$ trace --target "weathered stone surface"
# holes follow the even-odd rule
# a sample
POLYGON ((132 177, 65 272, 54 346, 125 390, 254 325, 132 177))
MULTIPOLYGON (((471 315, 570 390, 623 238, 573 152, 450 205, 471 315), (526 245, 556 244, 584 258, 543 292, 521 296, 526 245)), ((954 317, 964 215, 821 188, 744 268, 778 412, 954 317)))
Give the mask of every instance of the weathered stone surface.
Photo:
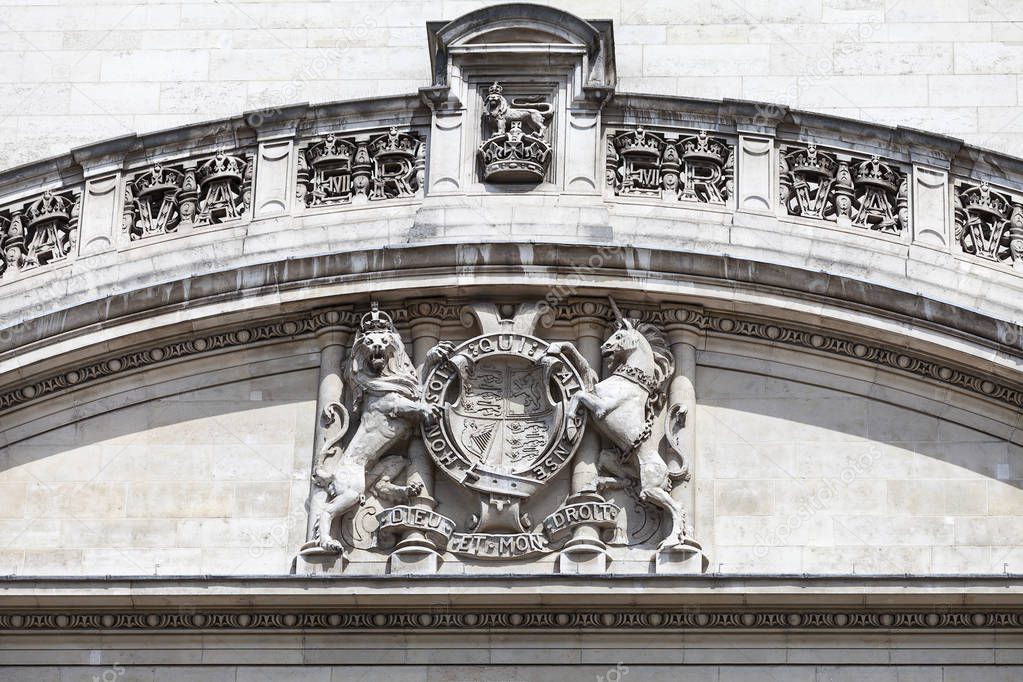
POLYGON ((798 0, 764 7, 703 7, 699 27, 669 2, 580 4, 589 21, 542 5, 485 6, 448 22, 437 2, 368 7, 354 3, 191 3, 138 7, 18 6, 5 15, 14 51, 0 96, 20 98, 6 158, 27 158, 88 129, 122 136, 0 174, 0 567, 3 679, 235 679, 677 679, 679 664, 708 679, 1014 679, 1023 622, 1017 576, 1023 564, 1020 299, 1023 267, 1023 161, 911 126, 968 135, 1015 125, 1014 62, 982 6, 864 8, 798 0), (664 96, 696 87, 700 96, 770 95, 780 105, 664 96), (321 104, 298 103, 392 92, 412 93, 321 104), (47 72, 51 82, 33 91, 32 74, 47 72), (130 119, 100 123, 110 109, 130 119))

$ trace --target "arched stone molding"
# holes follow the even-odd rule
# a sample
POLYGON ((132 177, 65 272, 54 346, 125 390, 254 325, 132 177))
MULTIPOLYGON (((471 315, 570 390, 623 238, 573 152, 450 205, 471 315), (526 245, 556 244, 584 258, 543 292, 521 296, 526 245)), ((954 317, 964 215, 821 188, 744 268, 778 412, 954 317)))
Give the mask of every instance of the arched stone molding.
POLYGON ((520 51, 527 45, 548 51, 571 46, 581 48, 586 57, 583 66, 583 86, 588 87, 613 88, 616 82, 613 36, 610 21, 585 21, 570 13, 558 9, 525 3, 513 3, 471 12, 451 22, 429 22, 428 28, 435 87, 448 87, 450 83, 451 51, 472 52, 473 46, 502 45, 512 51, 514 44, 520 51))
MULTIPOLYGON (((600 283, 575 288, 570 267, 526 280, 500 271, 500 260, 491 259, 474 287, 461 289, 464 297, 447 305, 450 326, 463 327, 458 301, 493 298, 512 287, 521 296, 537 298, 572 287, 572 295, 551 305, 550 326, 574 319, 573 300, 595 300, 600 315, 610 325, 612 314, 597 292, 613 291, 628 311, 661 325, 677 325, 706 339, 699 350, 710 351, 717 345, 751 344, 751 357, 760 352, 756 348, 789 354, 788 364, 810 368, 818 362, 833 363, 851 378, 867 367, 867 377, 881 371, 888 386, 941 402, 953 391, 961 405, 973 402, 994 421, 978 426, 1014 441, 1013 430, 992 426, 1000 421, 1010 427, 1023 400, 1023 383, 1013 377, 1015 365, 1011 355, 938 326, 875 310, 866 314, 857 306, 822 306, 819 297, 778 297, 755 286, 727 285, 693 286, 687 299, 672 303, 664 300, 677 284, 669 273, 660 273, 665 280, 658 284, 653 272, 645 272, 647 297, 628 296, 633 281, 598 271, 591 273, 600 283)), ((0 394, 0 408, 11 428, 25 416, 46 414, 48 404, 57 408, 65 395, 77 405, 83 388, 96 398, 104 394, 103 383, 124 376, 130 386, 133 374, 151 367, 169 367, 175 363, 309 338, 338 325, 355 325, 353 311, 368 295, 352 285, 318 286, 303 282, 295 295, 282 300, 280 290, 244 292, 226 298, 211 291, 208 299, 194 298, 186 315, 173 303, 168 311, 153 310, 136 323, 128 321, 80 330, 59 344, 41 344, 37 351, 10 356, 7 382, 0 394), (327 307, 318 305, 339 296, 348 291, 346 303, 327 307)), ((444 282, 424 273, 398 271, 374 274, 393 278, 391 296, 377 288, 373 290, 402 328, 418 313, 391 299, 405 292, 444 291, 444 282)), ((529 265, 512 259, 505 266, 529 265)), ((408 266, 410 253, 401 258, 408 266)))

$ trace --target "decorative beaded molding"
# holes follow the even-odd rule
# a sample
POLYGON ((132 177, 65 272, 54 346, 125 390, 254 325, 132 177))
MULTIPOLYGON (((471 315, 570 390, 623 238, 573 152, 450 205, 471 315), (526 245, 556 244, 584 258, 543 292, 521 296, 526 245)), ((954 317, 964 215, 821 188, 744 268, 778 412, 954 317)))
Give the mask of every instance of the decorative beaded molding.
POLYGON ((679 609, 562 611, 553 609, 504 611, 480 610, 454 611, 353 612, 339 611, 289 612, 243 611, 237 612, 180 610, 173 612, 126 612, 0 613, 0 632, 113 630, 124 631, 195 630, 479 630, 641 629, 782 630, 870 630, 919 629, 938 630, 1023 629, 1023 611, 847 610, 839 608, 828 610, 785 610, 707 611, 696 608, 679 609))
POLYGON ((940 382, 1017 407, 1023 406, 1023 387, 997 382, 989 378, 947 364, 943 364, 915 354, 883 347, 868 341, 823 334, 818 330, 788 326, 739 318, 714 316, 700 311, 677 308, 658 312, 658 316, 666 326, 673 322, 694 326, 702 330, 757 339, 809 349, 860 360, 940 382))
MULTIPOLYGON (((690 326, 701 331, 751 338, 824 352, 872 363, 950 385, 1017 407, 1023 407, 1023 386, 1001 383, 950 365, 937 362, 917 354, 883 347, 866 340, 822 333, 818 330, 717 314, 693 308, 673 307, 654 310, 629 311, 629 314, 667 329, 674 325, 690 326)), ((615 317, 609 305, 600 301, 586 301, 559 305, 551 308, 542 323, 549 327, 555 319, 564 321, 582 317, 593 317, 610 323, 615 317)))
MULTIPOLYGON (((819 330, 791 325, 785 325, 704 311, 699 309, 676 306, 652 310, 631 310, 627 313, 667 329, 676 326, 690 327, 705 332, 744 337, 818 351, 871 363, 949 385, 1015 407, 1023 407, 1023 385, 1003 382, 927 358, 923 355, 884 347, 868 340, 823 333, 819 330)), ((34 400, 124 372, 166 361, 228 348, 239 348, 254 343, 309 334, 330 327, 355 328, 359 317, 351 311, 332 309, 312 312, 302 317, 207 334, 194 339, 173 341, 82 365, 0 393, 0 413, 34 400)), ((395 321, 406 324, 422 316, 446 321, 465 321, 460 302, 417 301, 386 309, 395 321)), ((609 323, 615 316, 606 301, 588 300, 568 302, 549 307, 539 322, 547 328, 557 321, 572 321, 581 318, 595 318, 609 323)))
POLYGON ((450 302, 442 300, 421 300, 417 301, 411 301, 406 305, 388 307, 383 305, 384 310, 388 313, 396 324, 408 324, 420 318, 428 318, 443 322, 456 321, 460 322, 471 321, 471 317, 467 318, 463 302, 450 302))
POLYGON ((328 327, 357 325, 358 319, 352 312, 341 310, 316 311, 307 316, 271 323, 259 324, 234 330, 208 334, 192 339, 169 342, 86 364, 0 394, 0 411, 14 407, 23 403, 126 371, 137 369, 169 360, 179 359, 211 351, 240 347, 264 341, 293 337, 318 331, 328 327))

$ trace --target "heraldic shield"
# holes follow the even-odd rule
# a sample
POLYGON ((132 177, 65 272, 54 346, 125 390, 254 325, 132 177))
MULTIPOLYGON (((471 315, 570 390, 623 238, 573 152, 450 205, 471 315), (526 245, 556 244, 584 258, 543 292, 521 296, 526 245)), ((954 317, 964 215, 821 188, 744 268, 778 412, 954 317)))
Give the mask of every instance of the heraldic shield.
POLYGON ((462 485, 491 496, 492 503, 500 505, 521 501, 534 493, 570 461, 582 436, 585 415, 569 419, 566 414, 567 403, 574 394, 582 389, 582 379, 573 367, 559 358, 545 355, 549 344, 541 339, 518 333, 502 332, 476 337, 455 348, 444 363, 437 366, 426 378, 424 399, 443 408, 443 419, 424 425, 424 439, 434 462, 462 485))
POLYGON ((544 385, 544 369, 520 358, 505 359, 486 358, 476 364, 470 365, 462 382, 462 393, 448 413, 448 425, 468 455, 477 459, 480 469, 508 474, 524 474, 546 449, 563 418, 562 405, 553 403, 544 385))

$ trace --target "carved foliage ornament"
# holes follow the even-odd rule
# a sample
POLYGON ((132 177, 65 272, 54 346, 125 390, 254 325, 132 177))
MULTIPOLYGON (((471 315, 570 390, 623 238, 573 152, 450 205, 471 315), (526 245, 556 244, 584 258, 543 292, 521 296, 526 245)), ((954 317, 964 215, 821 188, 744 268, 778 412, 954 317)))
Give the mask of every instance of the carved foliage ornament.
POLYGON ((252 156, 248 154, 228 154, 221 150, 211 157, 170 164, 159 163, 130 177, 126 182, 123 227, 132 240, 173 233, 182 227, 196 228, 238 220, 246 214, 251 204, 252 172, 252 156))
POLYGON ((547 174, 552 151, 548 123, 553 113, 553 107, 545 95, 525 95, 508 99, 504 94, 504 86, 495 82, 490 86, 483 105, 484 119, 484 138, 478 150, 484 181, 498 183, 541 182, 547 174))
POLYGON ((309 207, 329 206, 419 196, 424 185, 425 161, 425 144, 416 132, 401 132, 393 126, 387 133, 373 136, 343 136, 331 133, 301 149, 298 158, 298 197, 309 207))
POLYGON ((18 272, 32 269, 65 260, 72 254, 76 243, 81 206, 82 194, 80 190, 48 190, 41 195, 24 203, 20 206, 0 212, 0 275, 11 276, 18 272))
POLYGON ((978 184, 961 181, 954 184, 955 233, 956 240, 963 252, 988 260, 1010 264, 1014 269, 1023 270, 1023 202, 1006 192, 993 189, 986 181, 978 184))
POLYGON ((781 148, 779 156, 780 205, 788 215, 835 222, 842 226, 852 226, 897 235, 908 229, 908 183, 906 173, 894 163, 884 161, 875 155, 869 158, 839 154, 819 149, 814 143, 804 146, 790 145, 781 148))
POLYGON ((674 201, 691 201, 724 206, 733 195, 733 148, 725 139, 711 136, 704 130, 695 134, 650 132, 641 127, 634 130, 609 134, 607 139, 606 160, 606 182, 618 196, 648 197, 674 201))

